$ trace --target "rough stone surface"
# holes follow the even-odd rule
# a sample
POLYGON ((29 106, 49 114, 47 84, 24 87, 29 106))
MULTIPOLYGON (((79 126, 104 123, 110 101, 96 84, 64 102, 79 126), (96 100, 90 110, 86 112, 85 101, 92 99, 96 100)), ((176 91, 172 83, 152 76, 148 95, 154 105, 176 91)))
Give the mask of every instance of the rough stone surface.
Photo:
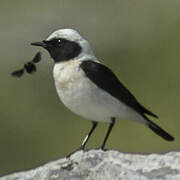
POLYGON ((106 151, 106 152, 99 150, 91 150, 86 152, 79 151, 70 156, 70 158, 65 158, 50 162, 37 168, 30 170, 22 172, 11 174, 0 178, 0 180, 161 180, 180 180, 180 152, 171 152, 164 154, 147 154, 149 155, 131 154, 123 153, 115 151, 106 151))

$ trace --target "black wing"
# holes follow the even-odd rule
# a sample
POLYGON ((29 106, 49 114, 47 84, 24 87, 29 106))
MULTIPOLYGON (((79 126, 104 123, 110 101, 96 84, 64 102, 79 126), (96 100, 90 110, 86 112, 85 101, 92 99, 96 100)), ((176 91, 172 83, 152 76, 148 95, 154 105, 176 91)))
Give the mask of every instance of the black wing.
POLYGON ((99 63, 95 62, 88 60, 90 61, 83 61, 80 66, 83 70, 88 78, 92 81, 100 88, 104 90, 127 105, 129 106, 144 117, 145 118, 146 118, 145 115, 146 114, 150 115, 156 118, 158 118, 156 115, 151 112, 141 105, 126 87, 122 84, 111 70, 105 66, 99 63))

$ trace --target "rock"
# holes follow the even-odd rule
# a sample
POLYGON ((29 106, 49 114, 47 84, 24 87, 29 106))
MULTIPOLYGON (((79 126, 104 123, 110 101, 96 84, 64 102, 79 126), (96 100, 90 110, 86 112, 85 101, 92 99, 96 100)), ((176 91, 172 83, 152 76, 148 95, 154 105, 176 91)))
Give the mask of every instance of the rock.
POLYGON ((70 158, 63 158, 46 164, 34 169, 22 172, 15 173, 1 177, 0 180, 122 180, 159 180, 157 179, 166 180, 180 180, 180 152, 171 152, 164 154, 146 154, 148 155, 137 154, 123 153, 111 150, 105 152, 100 150, 90 150, 85 152, 79 151, 70 156, 70 158))

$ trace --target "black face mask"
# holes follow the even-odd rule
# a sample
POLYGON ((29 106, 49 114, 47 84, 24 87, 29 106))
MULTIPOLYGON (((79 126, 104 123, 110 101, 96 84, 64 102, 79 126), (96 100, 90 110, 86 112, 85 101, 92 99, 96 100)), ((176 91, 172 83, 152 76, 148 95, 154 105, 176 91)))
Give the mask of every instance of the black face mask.
POLYGON ((40 46, 44 48, 49 52, 51 57, 53 58, 55 62, 66 61, 74 58, 78 56, 81 52, 81 46, 77 43, 73 41, 71 41, 61 38, 57 38, 47 41, 45 40, 42 42, 31 43, 31 45, 38 46, 40 46))

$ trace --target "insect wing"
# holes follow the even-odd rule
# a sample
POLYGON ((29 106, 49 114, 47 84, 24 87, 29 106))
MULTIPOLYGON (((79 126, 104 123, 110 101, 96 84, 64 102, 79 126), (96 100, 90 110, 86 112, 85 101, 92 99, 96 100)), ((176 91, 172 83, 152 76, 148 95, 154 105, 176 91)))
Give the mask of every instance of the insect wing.
POLYGON ((24 69, 20 69, 20 70, 15 71, 11 73, 12 76, 20 78, 24 73, 24 69))
POLYGON ((32 62, 36 63, 40 62, 41 58, 41 52, 38 52, 34 57, 32 61, 32 62))

